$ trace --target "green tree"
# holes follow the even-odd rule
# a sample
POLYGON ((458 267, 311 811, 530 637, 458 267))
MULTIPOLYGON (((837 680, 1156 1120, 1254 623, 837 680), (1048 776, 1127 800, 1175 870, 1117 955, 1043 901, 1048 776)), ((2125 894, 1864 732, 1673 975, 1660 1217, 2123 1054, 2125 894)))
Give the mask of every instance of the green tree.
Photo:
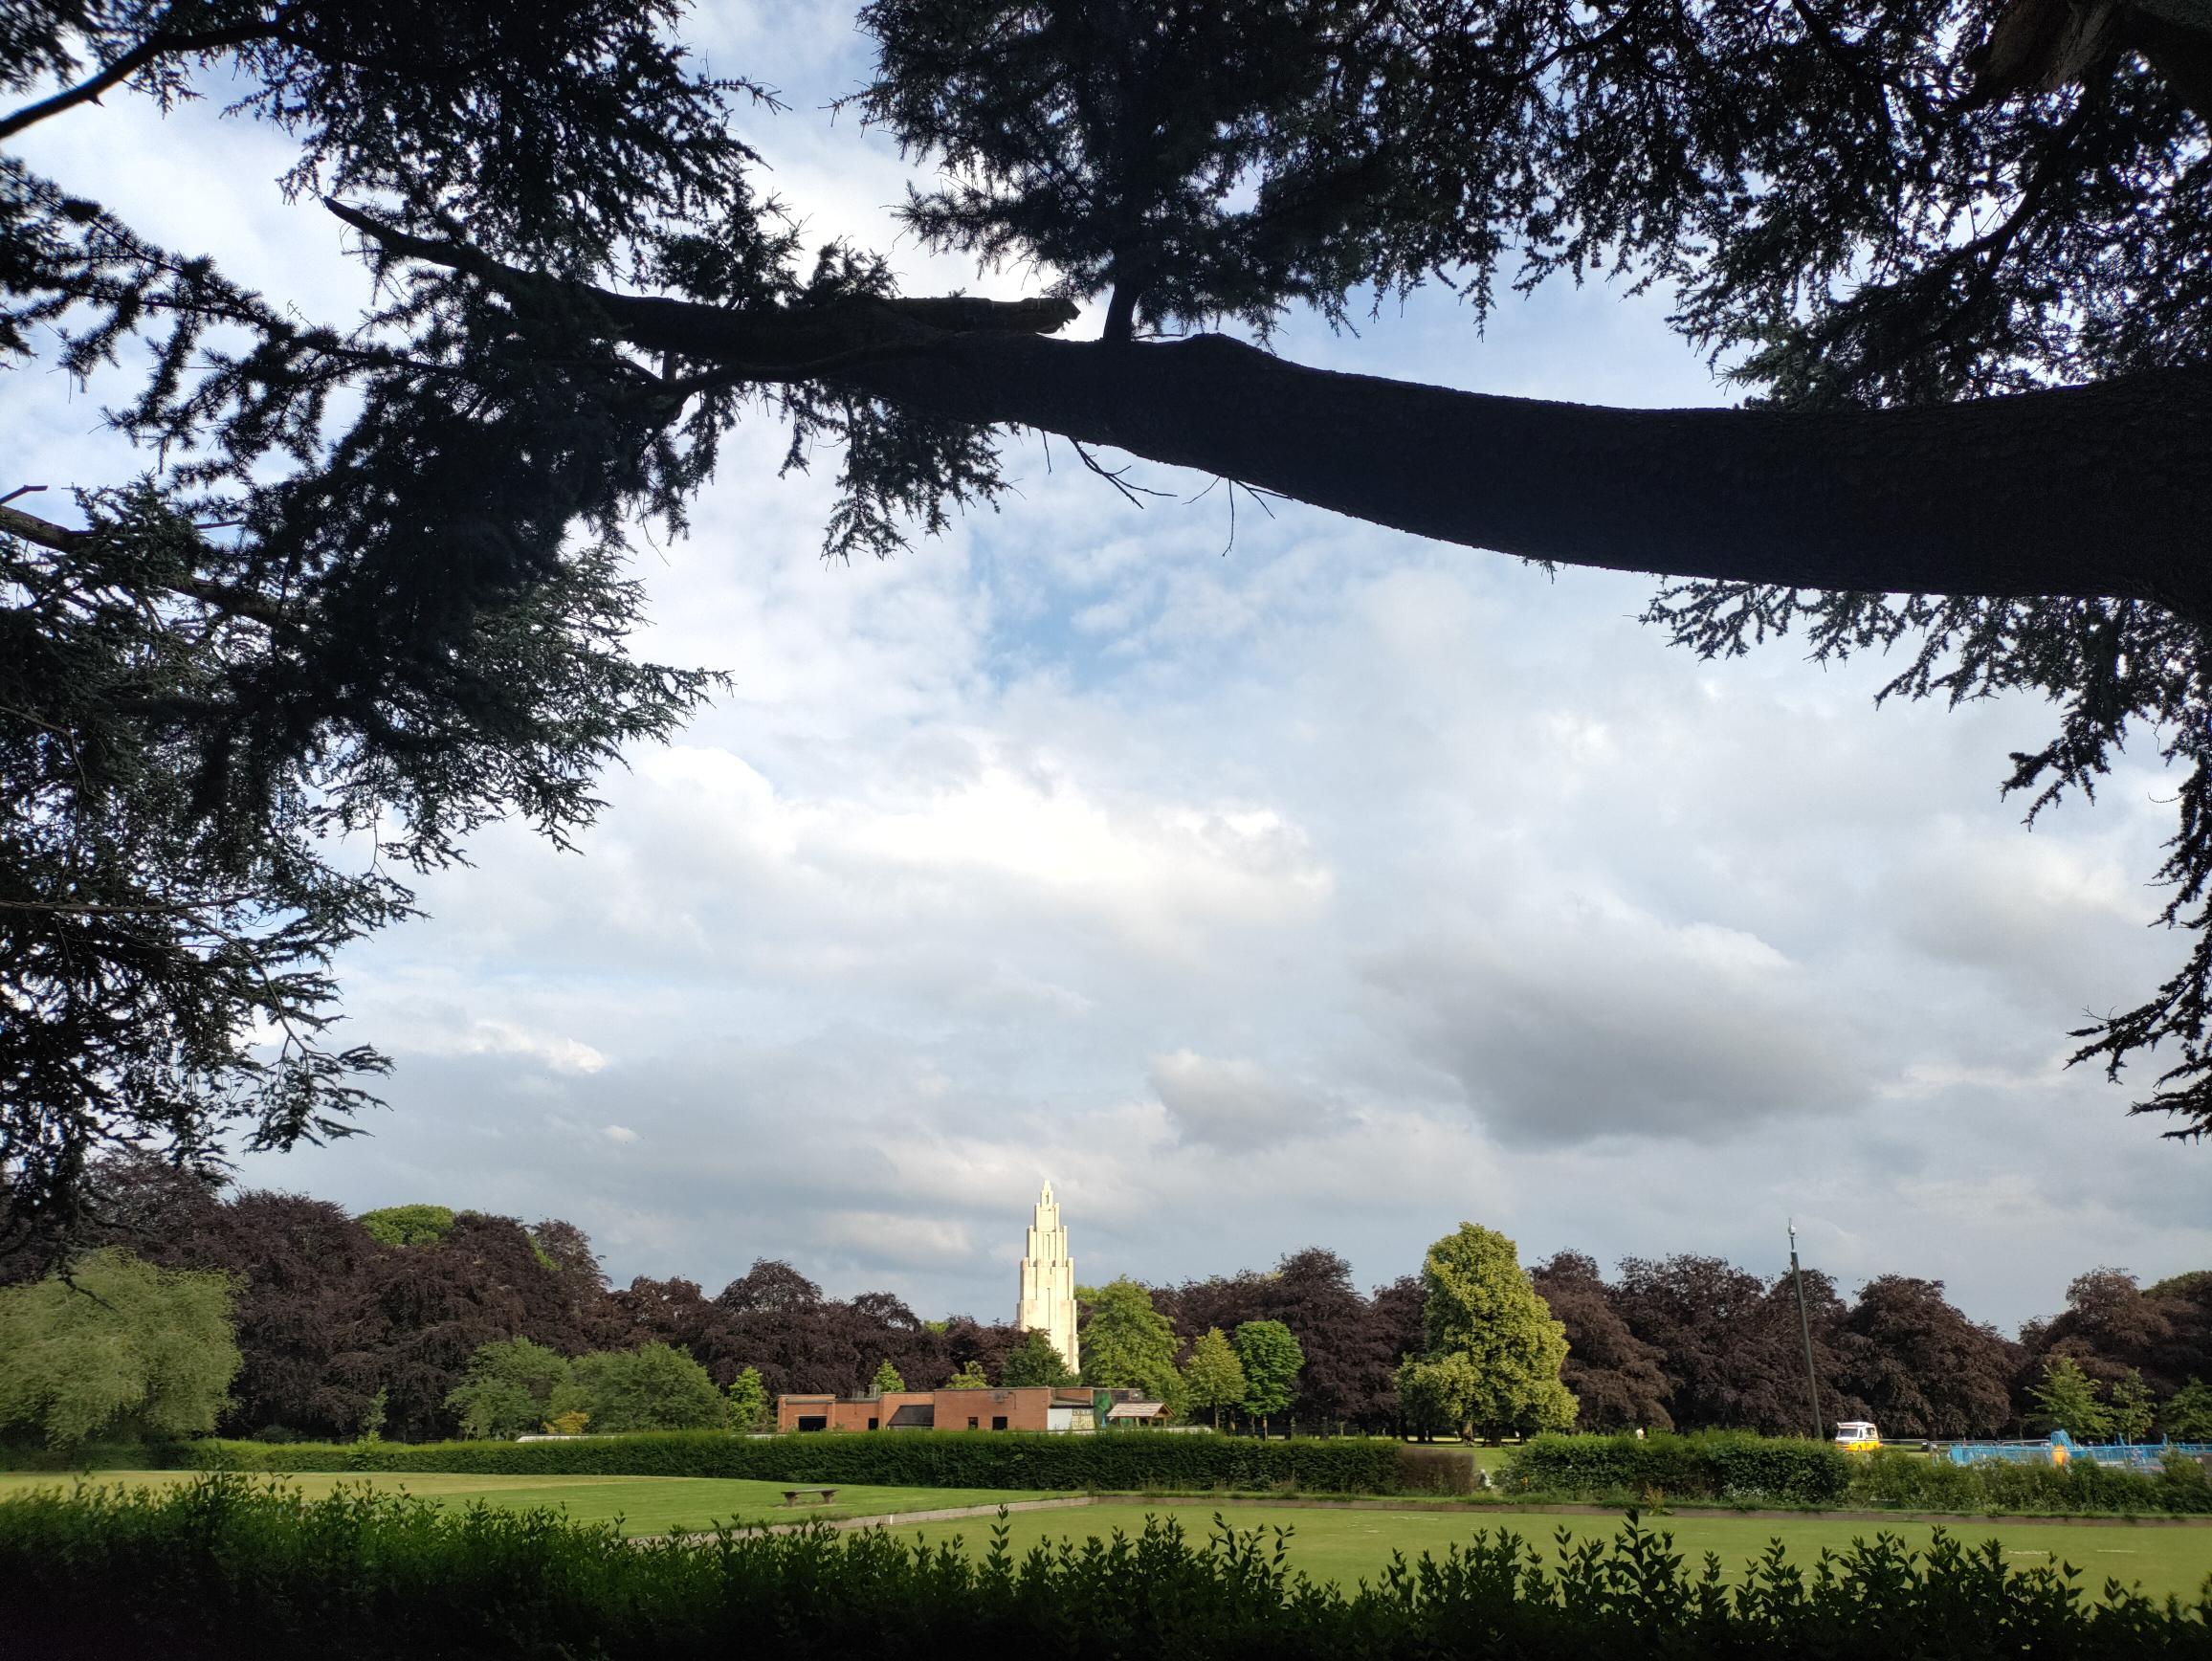
POLYGON ((370 1397, 358 1421, 358 1434, 362 1441, 371 1443, 380 1442, 388 1412, 388 1389, 380 1385, 370 1397))
POLYGON ((1221 1409, 1241 1407, 1247 1396, 1245 1372, 1236 1350, 1218 1327, 1210 1328, 1195 1341, 1182 1373, 1190 1406, 1210 1411, 1215 1428, 1219 1427, 1221 1409))
POLYGON ((1078 1288, 1078 1300, 1089 1310, 1079 1337, 1083 1382, 1097 1387, 1133 1389, 1180 1412, 1183 1400, 1182 1380, 1174 1362, 1178 1345, 1171 1324, 1158 1311, 1146 1287, 1122 1276, 1099 1288, 1078 1288))
POLYGON ((1296 1378, 1304 1363, 1303 1351, 1288 1327, 1278 1320, 1265 1319, 1241 1322, 1236 1329, 1232 1344, 1246 1383, 1242 1407, 1247 1416, 1257 1422, 1264 1437, 1271 1416, 1287 1408, 1294 1397, 1296 1378))
POLYGON ((2007 783, 2042 804, 2092 785, 2134 727, 2186 769, 2166 919, 2187 925, 2187 960, 2147 1001, 2077 1034, 2109 1071, 2166 1044, 2145 1099, 2187 1135, 2212 1128, 2212 838, 2193 807, 2212 786, 2212 576, 2186 560, 2212 510, 2199 435, 2212 417, 2212 219, 2199 210, 2212 25, 2195 0, 2081 7, 1970 0, 1693 0, 1615 15, 1566 0, 1237 0, 1143 12, 1079 0, 872 0, 860 13, 881 55, 863 107, 929 174, 903 211, 923 243, 1053 274, 1053 292, 1016 301, 898 296, 880 257, 836 245, 811 263, 731 118, 746 83, 695 73, 674 1, 576 0, 554 12, 481 0, 364 0, 340 8, 200 0, 107 0, 13 9, 0 133, 77 133, 130 92, 172 102, 210 77, 298 149, 284 181, 305 226, 336 213, 382 277, 368 317, 318 318, 146 238, 70 182, 0 159, 0 354, 62 372, 13 380, 68 388, 114 364, 144 368, 139 395, 114 399, 115 460, 53 517, 0 503, 0 983, 28 988, 0 1034, 0 1139, 18 1214, 73 1214, 95 1148, 153 1141, 197 1155, 235 1128, 259 1146, 345 1133, 385 1058, 329 1042, 335 951, 412 911, 400 873, 450 863, 482 822, 513 813, 560 841, 590 822, 596 771, 628 742, 667 737, 711 687, 708 676, 634 660, 626 525, 681 521, 741 416, 844 447, 830 548, 881 552, 1006 489, 997 436, 1025 428, 1104 444, 1423 535, 1538 559, 1671 575, 1648 615, 1685 647, 1722 655, 1798 629, 1821 659, 1903 647, 1905 698, 2038 692, 2059 706, 2053 742, 2020 753, 2007 783), (1502 275, 1530 283, 1599 269, 1676 293, 1675 323, 1748 394, 1730 411, 1604 410, 1315 371, 1209 329, 1228 319, 1259 337, 1292 305, 1336 320, 1440 277, 1486 313, 1502 275), (328 856, 333 831, 374 829, 386 858, 366 875, 328 856), (1105 340, 1051 341, 1094 296, 1105 299, 1105 340))
POLYGON ((539 1430, 555 1409, 555 1398, 572 1384, 571 1362, 556 1351, 520 1337, 480 1345, 472 1355, 462 1381, 445 1399, 446 1407, 458 1415, 464 1437, 509 1439, 539 1430))
POLYGON ((727 1423, 729 1405, 705 1369, 689 1355, 666 1343, 651 1343, 634 1350, 592 1352, 572 1362, 572 1384, 554 1393, 552 1404, 555 1411, 585 1410, 595 1433, 721 1428, 727 1423))
POLYGON ((971 1360, 960 1365, 947 1382, 947 1387, 954 1389, 977 1389, 989 1387, 989 1384, 980 1361, 971 1360))
POLYGON ((1001 1370, 1001 1386, 1011 1387, 1045 1384, 1073 1384, 1076 1381, 1049 1334, 1041 1329, 1030 1329, 1008 1353, 1001 1370))
POLYGON ((2036 1410, 2031 1422, 2038 1430, 2064 1429, 2073 1439, 2095 1442, 2111 1436, 2113 1427, 2111 1413, 2099 1399, 2095 1384, 2071 1357, 2058 1356, 2046 1361, 2041 1381, 2026 1392, 2036 1410))
POLYGON ((881 1362, 870 1386, 873 1392, 879 1395, 890 1392, 900 1392, 906 1389, 905 1381, 888 1357, 881 1362))
POLYGON ((1471 1359, 1464 1353, 1450 1352, 1434 1359, 1405 1357, 1394 1378, 1404 1428, 1423 1441, 1431 1441, 1441 1431, 1459 1431, 1472 1416, 1482 1382, 1471 1359))
POLYGON ((2164 1404, 2159 1413, 2159 1426, 2166 1437, 2178 1442, 2212 1442, 2212 1387, 2194 1376, 2164 1404))
POLYGON ((1567 1353, 1564 1331, 1519 1265, 1515 1242, 1498 1232, 1464 1222, 1457 1230, 1431 1246, 1423 1263, 1425 1359, 1434 1362, 1455 1355, 1466 1357, 1478 1379, 1461 1423, 1492 1438, 1508 1430, 1535 1431, 1571 1428, 1578 1405, 1559 1378, 1567 1353))
POLYGON ((728 1388, 730 1428, 740 1432, 756 1432, 773 1428, 774 1422, 774 1406, 758 1367, 748 1366, 742 1369, 728 1388))
POLYGON ((2157 1416, 2155 1399, 2138 1370, 2131 1368, 2126 1374, 2112 1383, 2108 1393, 2107 1409, 2112 1433, 2118 1441, 2139 1444, 2148 1438, 2157 1416))
POLYGON ((100 1437, 204 1435, 213 1429, 241 1360, 232 1328, 232 1284, 222 1273, 162 1270, 112 1247, 88 1253, 74 1264, 69 1274, 0 1289, 0 1432, 33 1432, 51 1448, 73 1449, 100 1437))
MULTIPOLYGON (((429 1204, 410 1204, 362 1212, 357 1220, 372 1238, 387 1246, 405 1247, 437 1244, 449 1236, 454 1228, 455 1212, 450 1207, 429 1204)), ((545 1266, 553 1267, 549 1258, 545 1266)))

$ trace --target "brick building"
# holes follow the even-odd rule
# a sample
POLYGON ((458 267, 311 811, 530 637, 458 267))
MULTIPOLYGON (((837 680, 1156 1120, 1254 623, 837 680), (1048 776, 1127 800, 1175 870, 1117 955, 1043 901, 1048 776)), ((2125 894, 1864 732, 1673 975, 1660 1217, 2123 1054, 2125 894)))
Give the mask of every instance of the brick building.
POLYGON ((1038 1386, 903 1391, 852 1398, 824 1394, 787 1394, 777 1397, 778 1431, 969 1430, 1089 1432, 1104 1421, 1116 1426, 1165 1423, 1166 1410, 1161 1403, 1139 1400, 1136 1391, 1038 1386))

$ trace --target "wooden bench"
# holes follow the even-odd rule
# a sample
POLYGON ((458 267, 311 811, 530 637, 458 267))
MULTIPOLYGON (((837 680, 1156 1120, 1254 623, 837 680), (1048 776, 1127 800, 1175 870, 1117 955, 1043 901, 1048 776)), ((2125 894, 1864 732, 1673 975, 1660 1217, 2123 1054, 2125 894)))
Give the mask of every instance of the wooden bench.
POLYGON ((833 1504, 838 1490, 834 1487, 798 1487, 782 1490, 785 1506, 797 1506, 801 1504, 803 1495, 820 1496, 804 1502, 811 1504, 833 1504))

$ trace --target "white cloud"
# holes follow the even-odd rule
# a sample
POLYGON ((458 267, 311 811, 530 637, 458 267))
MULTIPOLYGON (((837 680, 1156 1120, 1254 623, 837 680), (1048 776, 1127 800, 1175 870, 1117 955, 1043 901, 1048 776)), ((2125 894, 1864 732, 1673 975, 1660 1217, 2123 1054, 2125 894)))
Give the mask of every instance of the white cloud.
POLYGON ((608 1141, 620 1144, 629 1144, 636 1142, 639 1139, 638 1133, 630 1128, 616 1124, 608 1124, 602 1127, 600 1135, 608 1141))

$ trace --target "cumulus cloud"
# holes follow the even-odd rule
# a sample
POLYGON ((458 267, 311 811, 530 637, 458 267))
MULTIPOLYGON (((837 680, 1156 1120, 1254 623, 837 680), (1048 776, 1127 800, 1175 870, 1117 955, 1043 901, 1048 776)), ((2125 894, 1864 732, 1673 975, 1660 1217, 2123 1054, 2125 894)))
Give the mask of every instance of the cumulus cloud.
POLYGON ((1184 1141, 1247 1151, 1281 1140, 1314 1136, 1340 1118, 1339 1110, 1325 1095, 1279 1082, 1254 1062, 1243 1059, 1215 1060, 1184 1049, 1152 1059, 1147 1077, 1184 1141))
POLYGON ((1488 1127, 1509 1142, 1575 1142, 1608 1134, 1711 1141, 1754 1121, 1780 1116, 1838 1113, 1864 1099, 1872 1080, 1865 1058, 1803 968, 1753 935, 1703 922, 1670 924, 1624 907, 1566 907, 1541 919, 1515 919, 1481 934, 1420 941, 1372 961, 1366 978, 1396 1006, 1414 1047, 1454 1077, 1488 1127))

